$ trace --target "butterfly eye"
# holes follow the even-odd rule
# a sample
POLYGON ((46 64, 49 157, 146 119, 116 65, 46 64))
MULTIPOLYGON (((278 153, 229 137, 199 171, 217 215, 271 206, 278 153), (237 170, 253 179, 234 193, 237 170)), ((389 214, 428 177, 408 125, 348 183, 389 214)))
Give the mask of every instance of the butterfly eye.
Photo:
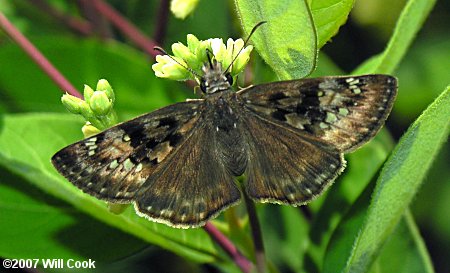
POLYGON ((206 80, 203 78, 201 78, 200 81, 200 88, 204 94, 205 92, 206 94, 206 80))
POLYGON ((225 75, 227 82, 231 85, 229 86, 233 85, 233 78, 231 74, 232 73, 227 72, 225 75))

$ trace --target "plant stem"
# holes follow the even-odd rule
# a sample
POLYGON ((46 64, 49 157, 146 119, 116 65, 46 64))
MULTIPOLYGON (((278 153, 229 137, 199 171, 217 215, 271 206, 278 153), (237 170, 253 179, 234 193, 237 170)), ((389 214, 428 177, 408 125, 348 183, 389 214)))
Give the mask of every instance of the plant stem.
POLYGON ((163 43, 165 36, 167 28, 167 26, 169 11, 170 1, 168 0, 161 0, 155 24, 156 25, 154 35, 154 39, 156 43, 161 44, 163 43))
POLYGON ((70 94, 79 98, 83 98, 77 90, 57 69, 53 66, 33 44, 6 18, 2 12, 0 12, 0 27, 29 55, 32 59, 61 89, 70 94))
POLYGON ((258 219, 254 202, 249 198, 245 190, 244 186, 242 186, 243 190, 243 194, 246 207, 249 218, 250 224, 253 240, 254 249, 257 272, 261 273, 266 272, 265 255, 264 247, 261 229, 260 224, 258 219))
POLYGON ((55 8, 44 0, 30 0, 31 4, 35 5, 47 14, 52 16, 70 28, 78 33, 86 36, 92 34, 92 29, 91 24, 86 21, 63 13, 55 8))
POLYGON ((242 272, 246 273, 250 273, 253 267, 252 263, 248 259, 242 255, 239 251, 228 238, 224 235, 212 224, 208 222, 203 228, 211 237, 215 242, 219 244, 226 253, 232 258, 236 265, 240 268, 242 272))
POLYGON ((101 13, 100 16, 94 2, 90 0, 77 0, 77 4, 80 10, 83 15, 90 23, 92 27, 93 31, 102 40, 113 40, 114 36, 109 22, 101 13))
POLYGON ((93 0, 92 2, 96 9, 121 31, 125 35, 150 56, 155 57, 159 54, 153 49, 156 45, 153 41, 146 37, 142 32, 108 4, 101 0, 93 0))

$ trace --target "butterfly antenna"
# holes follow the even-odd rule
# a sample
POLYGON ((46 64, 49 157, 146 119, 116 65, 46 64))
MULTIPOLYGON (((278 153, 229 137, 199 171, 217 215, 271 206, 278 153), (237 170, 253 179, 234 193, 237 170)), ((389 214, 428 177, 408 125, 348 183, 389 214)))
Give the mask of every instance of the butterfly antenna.
POLYGON ((156 46, 153 49, 156 51, 160 52, 164 55, 166 55, 170 58, 175 62, 185 69, 198 78, 201 78, 201 76, 193 70, 193 69, 186 66, 178 61, 172 56, 167 53, 163 48, 156 46))
POLYGON ((209 63, 211 69, 213 69, 213 66, 211 56, 214 56, 213 52, 208 48, 206 48, 206 50, 207 54, 206 54, 208 59, 208 63, 209 63))
MULTIPOLYGON (((228 71, 232 66, 235 61, 241 52, 246 46, 248 44, 249 40, 256 30, 262 25, 268 22, 266 21, 262 21, 258 23, 252 28, 252 29, 249 35, 246 39, 242 48, 240 48, 240 49, 236 55, 233 59, 232 61, 224 72, 224 73, 228 72, 228 71)), ((234 46, 233 49, 234 51, 234 46)))

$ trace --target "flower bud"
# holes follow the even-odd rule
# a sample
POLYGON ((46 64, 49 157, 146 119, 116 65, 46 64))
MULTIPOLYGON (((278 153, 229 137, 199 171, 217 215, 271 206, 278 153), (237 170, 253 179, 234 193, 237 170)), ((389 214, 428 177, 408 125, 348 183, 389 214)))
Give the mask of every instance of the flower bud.
POLYGON ((100 132, 100 130, 92 125, 90 122, 86 122, 86 124, 82 127, 82 131, 85 138, 92 136, 100 132))
POLYGON ((176 17, 180 19, 183 19, 187 17, 194 10, 197 5, 199 0, 172 0, 171 2, 170 9, 175 16, 176 17))
POLYGON ((94 92, 94 91, 90 86, 86 85, 84 85, 84 94, 83 92, 84 101, 87 103, 89 103, 91 97, 94 92))
POLYGON ((61 97, 61 101, 65 107, 68 111, 74 114, 80 114, 80 104, 87 104, 83 100, 76 97, 68 94, 66 93, 61 97))
POLYGON ((156 58, 157 63, 153 64, 152 68, 155 72, 155 76, 163 78, 168 78, 174 80, 184 80, 189 79, 190 75, 189 71, 187 71, 185 67, 181 65, 187 66, 187 64, 180 58, 173 56, 173 57, 166 55, 157 55, 156 58), (174 61, 172 58, 176 59, 180 64, 174 61))
POLYGON ((250 58, 250 54, 253 49, 253 46, 250 45, 246 47, 241 51, 236 59, 233 64, 231 72, 232 75, 236 75, 243 71, 250 58))
POLYGON ((182 59, 187 63, 188 67, 195 67, 198 65, 198 61, 196 56, 191 52, 189 48, 182 44, 183 43, 177 42, 179 43, 174 43, 172 46, 172 51, 174 55, 175 56, 182 59))
POLYGON ((209 39, 211 48, 215 58, 217 61, 222 63, 222 66, 227 53, 227 49, 222 39, 218 38, 212 38, 214 39, 209 39))
POLYGON ((106 91, 95 91, 91 97, 91 99, 89 103, 89 105, 94 114, 97 115, 102 116, 108 114, 112 107, 112 102, 108 97, 106 91))
POLYGON ((110 99, 113 104, 115 100, 115 95, 113 90, 109 83, 106 79, 100 79, 97 84, 96 90, 101 91, 105 91, 108 98, 110 99))
POLYGON ((209 40, 205 40, 207 41, 200 41, 195 51, 195 54, 200 63, 203 63, 207 61, 207 54, 206 56, 207 49, 212 50, 211 45, 209 40))
POLYGON ((200 42, 196 36, 192 34, 188 34, 187 37, 187 45, 190 51, 194 53, 195 55, 196 50, 200 44, 200 42))

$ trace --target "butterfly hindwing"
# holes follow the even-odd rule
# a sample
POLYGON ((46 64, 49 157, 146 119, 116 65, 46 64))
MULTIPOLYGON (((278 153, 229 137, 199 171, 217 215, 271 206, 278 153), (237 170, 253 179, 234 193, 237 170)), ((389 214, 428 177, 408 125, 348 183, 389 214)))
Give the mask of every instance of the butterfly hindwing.
POLYGON ((192 132, 196 125, 200 115, 200 101, 179 103, 166 107, 117 125, 98 134, 68 146, 61 150, 52 157, 52 162, 57 170, 75 185, 85 192, 107 201, 122 203, 132 202, 140 188, 165 158, 176 150, 192 132))
POLYGON ((325 77, 263 84, 245 89, 238 93, 245 103, 245 107, 253 112, 270 120, 302 131, 333 145, 342 152, 352 151, 372 138, 381 127, 391 110, 396 94, 397 83, 395 78, 387 75, 363 75, 365 76, 325 77))
POLYGON ((136 207, 139 212, 153 220, 182 228, 202 226, 208 219, 213 218, 223 210, 239 201, 240 197, 240 192, 236 185, 232 174, 223 163, 214 138, 214 132, 207 122, 203 122, 179 149, 171 155, 170 159, 161 164, 150 179, 145 183, 137 195, 136 207))
POLYGON ((249 157, 249 162, 247 168, 247 184, 246 189, 249 196, 256 201, 295 205, 301 205, 311 200, 327 188, 344 168, 345 162, 341 153, 336 149, 323 141, 315 139, 307 135, 268 120, 248 111, 243 122, 243 130, 247 141, 249 157))

